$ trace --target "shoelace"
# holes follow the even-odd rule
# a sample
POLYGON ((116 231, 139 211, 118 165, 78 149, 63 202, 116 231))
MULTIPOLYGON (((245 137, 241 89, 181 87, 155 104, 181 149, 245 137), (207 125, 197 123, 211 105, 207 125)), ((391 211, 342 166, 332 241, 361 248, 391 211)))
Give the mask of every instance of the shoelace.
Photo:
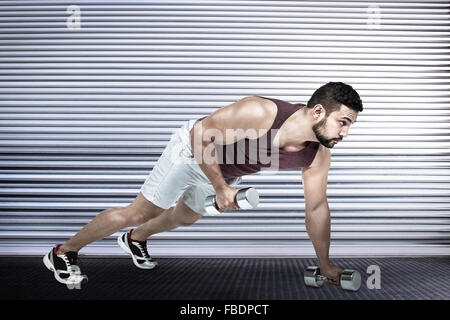
POLYGON ((72 262, 76 262, 76 259, 74 257, 70 257, 66 254, 60 255, 61 259, 62 258, 66 265, 67 271, 72 272, 72 266, 74 263, 72 262))
POLYGON ((66 252, 66 253, 59 255, 62 259, 64 262, 66 266, 66 270, 70 273, 77 274, 81 274, 81 272, 77 264, 77 258, 78 256, 76 252, 66 252))
POLYGON ((136 246, 137 246, 141 253, 143 257, 149 260, 151 260, 151 259, 148 253, 147 249, 147 245, 145 241, 141 242, 133 241, 131 242, 136 246))
POLYGON ((71 272, 71 265, 67 257, 65 256, 67 255, 63 255, 62 258, 66 265, 66 267, 67 271, 71 272))

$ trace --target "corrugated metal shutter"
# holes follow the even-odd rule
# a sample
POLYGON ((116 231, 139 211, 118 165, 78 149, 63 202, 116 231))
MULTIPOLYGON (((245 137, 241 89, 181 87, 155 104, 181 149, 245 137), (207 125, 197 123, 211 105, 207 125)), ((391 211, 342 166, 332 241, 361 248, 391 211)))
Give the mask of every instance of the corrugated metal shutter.
MULTIPOLYGON (((449 1, 385 1, 374 4, 368 1, 88 1, 1 1, 0 6, 0 152, 1 180, 0 254, 41 254, 55 243, 65 241, 102 210, 126 205, 132 201, 164 148, 172 131, 188 119, 196 119, 245 96, 258 95, 305 103, 315 89, 329 81, 341 81, 351 84, 361 95, 365 108, 345 142, 332 149, 332 168, 329 175, 328 198, 332 216, 332 255, 449 254, 450 242, 449 152, 450 86, 449 68, 450 58, 449 1), (79 6, 81 20, 77 29, 76 7, 68 10, 71 5, 79 6)), ((271 175, 264 173, 245 177, 242 186, 256 186, 263 200, 258 210, 203 218, 194 225, 154 236, 150 251, 155 255, 311 255, 314 251, 305 231, 303 194, 300 169, 271 175)), ((116 234, 83 249, 81 253, 115 254, 122 253, 115 243, 116 234)))

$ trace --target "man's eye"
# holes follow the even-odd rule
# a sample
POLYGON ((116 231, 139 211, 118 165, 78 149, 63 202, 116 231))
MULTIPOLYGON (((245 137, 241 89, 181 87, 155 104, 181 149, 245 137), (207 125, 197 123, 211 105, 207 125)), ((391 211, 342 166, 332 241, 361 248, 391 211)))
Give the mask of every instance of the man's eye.
POLYGON ((341 125, 344 126, 345 124, 345 122, 344 121, 340 121, 341 125))

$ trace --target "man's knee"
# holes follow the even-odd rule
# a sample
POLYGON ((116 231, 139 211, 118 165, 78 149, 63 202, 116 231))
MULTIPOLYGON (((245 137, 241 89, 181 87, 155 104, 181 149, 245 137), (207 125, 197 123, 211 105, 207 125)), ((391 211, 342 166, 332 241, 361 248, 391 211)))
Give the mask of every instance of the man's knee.
POLYGON ((194 211, 189 207, 180 199, 179 200, 172 213, 173 217, 173 219, 178 226, 189 226, 193 224, 199 219, 203 216, 202 215, 194 211))
POLYGON ((181 226, 190 226, 194 224, 197 220, 181 219, 178 220, 178 225, 181 226))
POLYGON ((160 215, 165 209, 157 206, 143 196, 142 193, 139 193, 135 200, 125 208, 125 213, 127 221, 132 225, 139 225, 144 223, 151 219, 156 217, 160 215))
POLYGON ((147 214, 137 211, 135 208, 131 207, 125 207, 124 209, 124 213, 123 215, 125 219, 128 226, 135 226, 140 225, 151 219, 147 214))

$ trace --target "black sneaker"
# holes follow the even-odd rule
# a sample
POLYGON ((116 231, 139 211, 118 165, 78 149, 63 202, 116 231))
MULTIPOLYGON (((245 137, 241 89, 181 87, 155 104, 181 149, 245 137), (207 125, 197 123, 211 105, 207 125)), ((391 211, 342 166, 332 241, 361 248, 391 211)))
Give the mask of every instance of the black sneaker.
POLYGON ((157 262, 151 258, 147 250, 147 245, 146 241, 136 241, 131 239, 131 233, 133 230, 132 228, 129 232, 122 234, 117 240, 119 245, 126 253, 130 254, 136 267, 143 269, 152 269, 157 266, 157 262))
POLYGON ((53 271, 55 279, 59 282, 68 285, 79 285, 88 281, 87 276, 81 273, 80 269, 77 264, 78 252, 67 252, 63 254, 56 254, 61 244, 58 244, 47 254, 43 257, 43 261, 46 267, 51 271, 53 271))

